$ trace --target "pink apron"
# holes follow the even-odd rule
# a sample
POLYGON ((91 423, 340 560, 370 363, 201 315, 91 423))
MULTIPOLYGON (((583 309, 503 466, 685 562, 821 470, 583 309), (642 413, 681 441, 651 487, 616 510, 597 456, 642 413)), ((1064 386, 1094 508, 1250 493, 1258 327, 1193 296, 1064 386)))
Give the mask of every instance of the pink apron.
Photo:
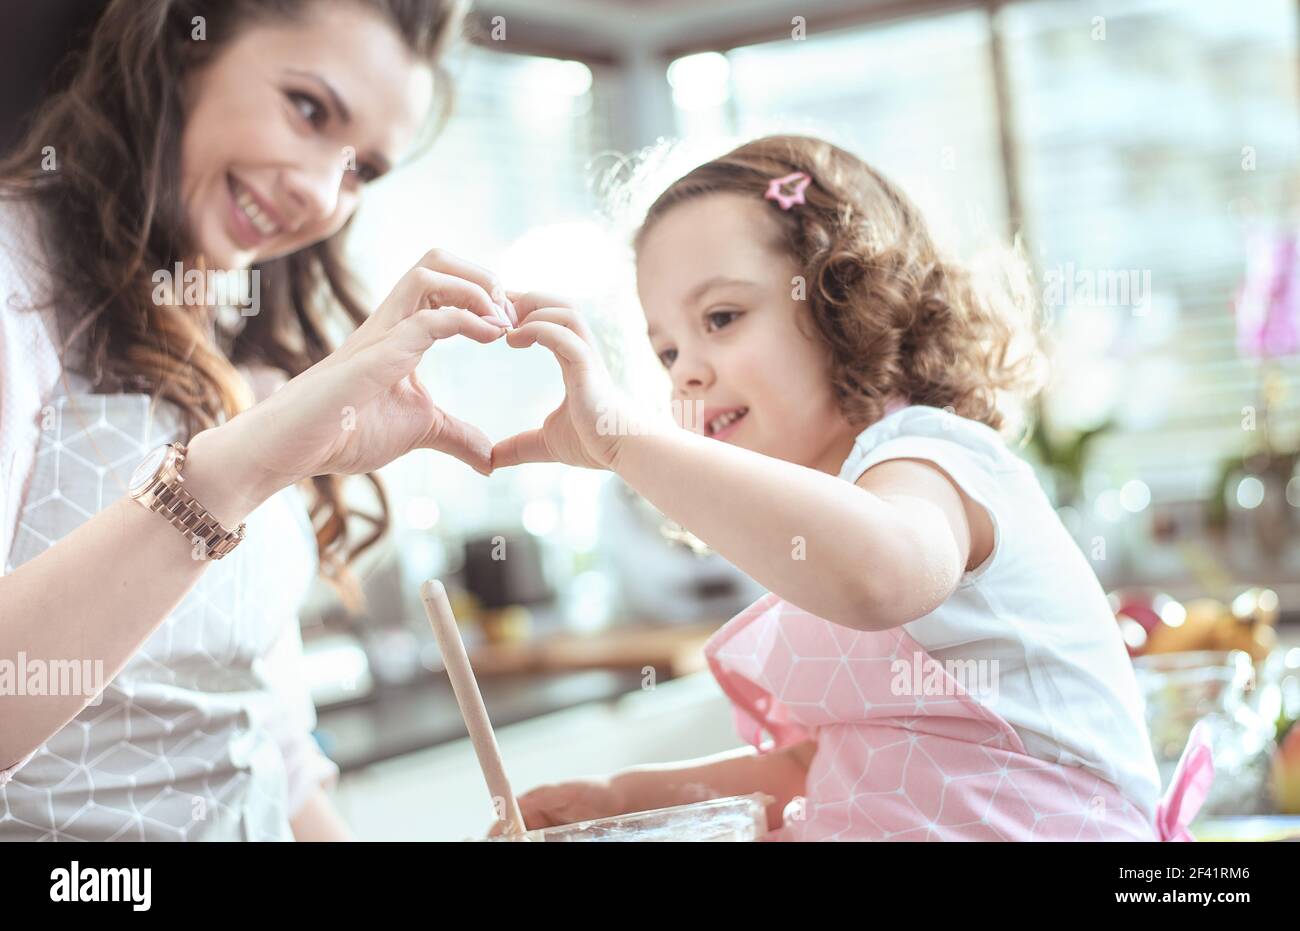
POLYGON ((704 650, 713 674, 732 703, 737 729, 742 738, 765 753, 815 737, 818 748, 809 768, 803 804, 788 808, 784 827, 768 836, 769 840, 1192 840, 1186 827, 1202 804, 1214 774, 1203 724, 1196 726, 1153 824, 1109 782, 1084 769, 1051 763, 1029 755, 1014 728, 971 695, 901 627, 879 632, 858 631, 823 620, 768 593, 731 620, 710 639, 704 650), (913 664, 919 657, 928 685, 941 675, 941 694, 895 694, 895 661, 913 664))

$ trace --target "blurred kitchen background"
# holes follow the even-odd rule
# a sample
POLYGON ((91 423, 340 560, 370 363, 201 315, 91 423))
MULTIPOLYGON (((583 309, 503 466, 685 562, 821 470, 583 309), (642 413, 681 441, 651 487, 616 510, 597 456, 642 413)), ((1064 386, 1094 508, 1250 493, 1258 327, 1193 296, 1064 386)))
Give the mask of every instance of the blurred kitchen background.
MULTIPOLYGON (((1220 775, 1206 836, 1272 835, 1296 826, 1268 816, 1300 812, 1300 728, 1285 730, 1300 710, 1300 84, 1299 0, 988 0, 714 0, 501 0, 477 5, 474 43, 455 59, 456 114, 427 154, 374 187, 355 225, 356 260, 377 299, 430 247, 440 246, 497 271, 511 288, 571 295, 590 316, 614 372, 633 390, 667 398, 634 298, 627 243, 636 210, 681 171, 756 134, 778 131, 821 134, 861 155, 903 185, 954 252, 975 258, 984 243, 1019 235, 1035 265, 1056 340, 1055 378, 1038 411, 1039 430, 1023 449, 1109 593, 1147 695, 1152 736, 1167 777, 1194 720, 1211 716, 1220 775), (641 188, 622 187, 649 146, 687 139, 644 163, 641 188)), ((454 460, 422 451, 384 469, 394 531, 357 566, 369 603, 362 617, 349 616, 323 583, 301 617, 308 671, 319 712, 318 740, 343 769, 338 802, 358 835, 368 839, 454 839, 483 834, 493 813, 417 594, 423 579, 447 581, 515 787, 738 747, 725 700, 702 667, 702 641, 761 590, 715 555, 695 551, 610 475, 549 465, 527 465, 483 478, 454 460)), ((442 406, 498 438, 538 424, 563 396, 558 370, 550 354, 446 341, 429 353, 420 374, 442 406)))
MULTIPOLYGON (((376 188, 357 223, 358 260, 378 296, 432 244, 496 269, 512 287, 570 294, 591 317, 613 367, 632 389, 667 397, 641 333, 625 243, 638 208, 681 171, 747 137, 773 131, 815 132, 854 150, 903 184, 955 252, 975 257, 984 243, 1020 234, 1035 265, 1057 339, 1055 380, 1041 404, 1039 431, 1024 449, 1114 601, 1120 626, 1140 668, 1165 777, 1194 719, 1213 715, 1222 776, 1206 813, 1224 817, 1299 812, 1300 728, 1291 736, 1289 765, 1277 748, 1300 703, 1300 265, 1295 238, 1300 217, 1300 5, 1295 0, 999 3, 560 0, 479 5, 476 43, 457 61, 457 113, 427 156, 376 188), (665 139, 686 141, 645 161, 635 156, 665 139), (642 187, 619 186, 637 169, 642 187)), ((396 532, 365 566, 368 616, 348 621, 326 593, 302 621, 320 708, 319 740, 345 769, 340 802, 361 837, 448 838, 480 833, 492 814, 416 595, 423 578, 448 580, 512 776, 520 786, 737 747, 724 700, 701 665, 702 640, 760 591, 721 560, 675 541, 660 518, 607 474, 535 464, 483 478, 434 454, 412 455, 386 469, 396 532)), ((550 355, 448 343, 431 352, 421 373, 441 404, 498 438, 540 422, 563 395, 550 355)))

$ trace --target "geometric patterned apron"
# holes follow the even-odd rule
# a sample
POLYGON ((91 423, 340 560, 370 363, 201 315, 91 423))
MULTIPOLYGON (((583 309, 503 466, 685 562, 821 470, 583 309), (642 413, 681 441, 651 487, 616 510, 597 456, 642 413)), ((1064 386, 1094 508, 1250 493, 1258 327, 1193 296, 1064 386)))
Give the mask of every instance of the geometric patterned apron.
POLYGON ((1085 769, 1052 763, 1029 755, 1014 728, 970 694, 901 627, 880 631, 859 631, 828 622, 768 593, 721 628, 707 643, 704 651, 712 672, 732 704, 738 734, 765 753, 815 737, 817 749, 809 767, 803 801, 787 808, 784 827, 766 836, 770 840, 1007 840, 1191 840, 1186 828, 1202 802, 1214 775, 1205 732, 1199 724, 1152 824, 1111 783, 1085 769), (921 656, 927 695, 897 685, 895 661, 913 664, 921 656))
MULTIPOLYGON (((212 562, 199 581, 91 705, 45 743, 0 789, 0 840, 293 840, 288 816, 286 767, 276 733, 308 733, 314 713, 302 677, 298 610, 316 571, 317 555, 310 520, 300 491, 292 486, 275 495, 247 518, 247 539, 225 559, 212 562)), ((14 568, 35 557, 125 493, 130 474, 147 452, 162 443, 186 439, 177 407, 142 394, 74 394, 51 399, 54 424, 39 432, 36 458, 8 560, 14 568)), ((109 589, 115 583, 112 563, 87 567, 109 589)))

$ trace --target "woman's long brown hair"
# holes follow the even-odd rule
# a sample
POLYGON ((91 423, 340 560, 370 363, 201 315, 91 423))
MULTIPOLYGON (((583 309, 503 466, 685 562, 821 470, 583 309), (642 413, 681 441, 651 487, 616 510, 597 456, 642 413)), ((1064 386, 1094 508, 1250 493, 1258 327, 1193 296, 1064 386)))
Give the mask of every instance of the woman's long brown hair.
MULTIPOLYGON (((343 257, 344 231, 294 254, 259 264, 260 306, 226 350, 214 343, 201 313, 153 301, 153 274, 193 255, 180 198, 180 141, 184 123, 183 92, 188 74, 210 61, 237 32, 256 22, 300 19, 314 0, 113 0, 95 27, 86 50, 65 65, 65 80, 44 104, 17 148, 0 162, 0 196, 33 202, 38 208, 53 286, 50 301, 66 324, 60 355, 89 378, 97 393, 141 392, 179 405, 191 434, 229 419, 253 403, 237 364, 268 364, 292 378, 331 353, 339 339, 366 317, 343 257), (193 41, 199 16, 205 31, 203 41, 193 41), (57 170, 42 170, 52 153, 57 170)), ((361 590, 347 566, 387 532, 389 508, 381 481, 368 473, 379 502, 378 515, 349 511, 342 498, 343 475, 315 476, 312 510, 322 573, 352 611, 361 608, 361 590), (360 540, 350 540, 348 518, 356 515, 370 526, 360 540)), ((459 33, 466 11, 466 0, 352 0, 384 14, 414 52, 435 68, 440 95, 439 126, 450 110, 442 58, 459 33)))

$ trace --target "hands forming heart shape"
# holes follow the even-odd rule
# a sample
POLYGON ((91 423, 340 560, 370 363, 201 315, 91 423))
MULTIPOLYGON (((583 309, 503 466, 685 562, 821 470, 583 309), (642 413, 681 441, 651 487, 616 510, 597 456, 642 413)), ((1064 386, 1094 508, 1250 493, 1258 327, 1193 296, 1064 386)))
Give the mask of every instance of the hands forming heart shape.
POLYGON ((334 352, 225 425, 239 434, 239 448, 246 451, 263 488, 279 488, 316 474, 356 474, 372 471, 416 448, 432 448, 452 455, 481 473, 526 462, 558 462, 592 468, 611 468, 618 458, 620 431, 600 428, 601 423, 617 422, 629 406, 612 385, 586 322, 566 301, 545 294, 506 292, 491 272, 436 249, 404 276, 377 310, 334 352), (493 444, 480 429, 441 410, 414 372, 422 356, 436 341, 459 335, 487 344, 503 337, 513 349, 540 344, 555 356, 561 367, 567 397, 539 426, 493 444))
POLYGON ((508 333, 505 340, 512 348, 524 348, 538 343, 551 352, 560 364, 566 396, 539 428, 526 431, 497 443, 492 450, 491 467, 506 467, 528 462, 557 462, 589 468, 613 469, 617 461, 623 431, 604 426, 626 424, 632 419, 630 403, 614 388, 596 346, 594 336, 578 312, 562 300, 539 293, 519 294, 509 294, 519 315, 519 327, 508 333))

